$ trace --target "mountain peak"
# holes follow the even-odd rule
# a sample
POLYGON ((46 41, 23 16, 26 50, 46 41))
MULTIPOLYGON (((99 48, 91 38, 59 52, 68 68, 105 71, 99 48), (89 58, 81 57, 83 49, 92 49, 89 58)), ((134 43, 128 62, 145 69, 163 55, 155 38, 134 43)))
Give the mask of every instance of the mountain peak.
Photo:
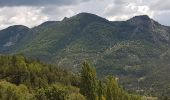
POLYGON ((132 19, 145 20, 143 21, 150 20, 151 20, 149 16, 147 15, 140 15, 138 16, 134 16, 132 19))
POLYGON ((97 15, 85 12, 81 12, 83 13, 80 13, 74 16, 97 16, 97 15))
POLYGON ((159 23, 150 18, 148 15, 139 15, 141 16, 136 16, 126 21, 129 23, 129 24, 137 26, 141 26, 150 28, 152 26, 159 25, 159 23))
POLYGON ((151 22, 151 18, 147 15, 139 15, 141 16, 136 16, 128 20, 128 22, 130 22, 134 24, 140 24, 144 22, 151 22))
POLYGON ((103 21, 104 22, 108 21, 108 20, 97 15, 89 13, 83 12, 84 13, 80 13, 72 17, 68 18, 67 19, 67 20, 72 19, 84 20, 86 22, 99 21, 103 21))
POLYGON ((26 26, 22 25, 14 25, 7 28, 8 29, 22 29, 20 30, 25 29, 30 29, 26 26))
POLYGON ((43 23, 36 27, 49 27, 55 24, 59 23, 59 21, 47 21, 43 23))

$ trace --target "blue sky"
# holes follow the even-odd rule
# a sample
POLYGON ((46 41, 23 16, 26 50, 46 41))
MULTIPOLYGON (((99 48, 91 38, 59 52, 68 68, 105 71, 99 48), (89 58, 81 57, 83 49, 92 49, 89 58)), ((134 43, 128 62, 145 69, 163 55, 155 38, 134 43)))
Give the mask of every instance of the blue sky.
POLYGON ((0 30, 9 26, 18 24, 25 25, 29 27, 33 27, 42 23, 43 22, 48 21, 52 21, 61 20, 65 17, 69 17, 82 12, 86 12, 96 14, 105 18, 112 21, 122 20, 126 20, 134 16, 139 15, 148 15, 160 23, 164 25, 166 25, 170 26, 170 0, 118 0, 1 0, 0 3, 0 30))

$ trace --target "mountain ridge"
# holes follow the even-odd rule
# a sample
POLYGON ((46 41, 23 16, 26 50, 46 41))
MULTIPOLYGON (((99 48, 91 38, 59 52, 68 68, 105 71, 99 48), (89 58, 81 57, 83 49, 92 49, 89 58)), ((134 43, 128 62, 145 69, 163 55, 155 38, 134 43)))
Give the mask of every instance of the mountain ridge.
POLYGON ((48 63, 56 64, 61 67, 69 69, 75 72, 79 71, 81 67, 81 63, 85 60, 90 60, 96 67, 99 77, 102 77, 111 74, 119 77, 121 82, 127 89, 140 91, 144 90, 159 96, 161 92, 167 91, 168 84, 170 67, 169 59, 170 61, 170 27, 162 25, 145 15, 139 16, 134 17, 126 21, 116 21, 114 22, 93 14, 85 13, 81 13, 69 18, 65 18, 60 21, 49 21, 30 29, 26 31, 20 31, 16 28, 10 30, 10 32, 2 30, 0 33, 8 34, 12 31, 16 34, 25 34, 19 38, 17 42, 14 41, 15 45, 10 46, 6 48, 2 46, 9 41, 11 37, 15 37, 16 36, 9 35, 8 37, 4 38, 5 42, 0 41, 0 53, 15 54, 22 53, 28 57, 37 58, 48 63), (149 91, 148 88, 153 88, 149 91), (166 80, 162 79, 166 78, 166 80), (165 84, 162 86, 160 85, 165 84))

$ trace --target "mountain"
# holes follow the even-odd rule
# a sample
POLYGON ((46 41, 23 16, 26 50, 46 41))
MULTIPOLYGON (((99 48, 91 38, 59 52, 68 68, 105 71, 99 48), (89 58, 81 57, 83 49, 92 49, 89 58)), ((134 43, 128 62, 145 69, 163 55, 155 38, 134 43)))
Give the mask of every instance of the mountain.
POLYGON ((14 25, 16 26, 11 26, 6 29, 0 31, 0 50, 3 54, 4 53, 11 51, 9 50, 15 48, 17 44, 18 45, 24 38, 28 37, 27 36, 31 31, 32 30, 28 28, 28 27, 20 25, 14 25))
POLYGON ((61 21, 52 21, 46 22, 40 25, 30 29, 26 27, 22 26, 12 26, 6 29, 0 31, 0 52, 9 54, 22 53, 30 57, 34 58, 38 58, 48 63, 52 63, 70 69, 74 71, 78 71, 81 67, 81 63, 85 60, 90 60, 96 67, 99 77, 103 77, 107 75, 116 75, 120 80, 121 84, 127 89, 132 90, 130 91, 136 90, 141 93, 146 90, 150 94, 158 95, 165 94, 170 95, 168 87, 169 87, 170 73, 169 75, 170 67, 170 27, 162 25, 150 18, 146 15, 136 16, 126 21, 117 21, 113 22, 99 16, 93 14, 85 13, 81 13, 69 18, 65 18, 61 21))

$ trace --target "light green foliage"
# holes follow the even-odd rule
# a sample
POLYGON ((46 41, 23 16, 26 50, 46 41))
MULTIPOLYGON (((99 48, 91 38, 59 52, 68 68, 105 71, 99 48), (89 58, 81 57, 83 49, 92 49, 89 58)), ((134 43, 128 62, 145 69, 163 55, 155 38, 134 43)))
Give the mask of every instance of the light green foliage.
POLYGON ((34 60, 28 60, 22 56, 20 55, 15 55, 13 56, 0 56, 0 79, 3 79, 15 84, 19 85, 20 84, 24 84, 29 87, 33 88, 37 88, 44 87, 48 85, 56 82, 60 82, 64 84, 71 84, 71 80, 75 77, 70 73, 67 71, 63 69, 58 68, 53 66, 44 64, 34 60))
MULTIPOLYGON (((47 97, 47 100, 76 100, 80 99, 85 100, 84 96, 79 93, 79 89, 70 85, 74 84, 72 85, 77 85, 79 81, 79 80, 78 76, 76 76, 65 70, 51 65, 44 64, 38 61, 34 60, 29 60, 24 57, 25 56, 20 55, 16 55, 10 56, 0 55, 0 81, 0 88, 1 90, 0 95, 0 99, 2 96, 2 100, 28 100, 32 100, 34 99, 29 99, 28 95, 30 91, 33 94, 30 94, 30 98, 35 96, 39 98, 45 96, 42 100, 47 97), (1 80, 5 80, 9 82, 7 82, 1 81, 1 80)), ((42 99, 37 99, 40 100, 42 99)))
POLYGON ((0 100, 35 100, 34 96, 32 95, 34 94, 29 93, 29 91, 25 85, 21 85, 17 86, 8 82, 4 81, 0 81, 0 100))
POLYGON ((55 84, 54 84, 46 88, 45 88, 38 90, 38 92, 36 96, 37 100, 86 100, 84 96, 79 93, 79 89, 75 87, 62 85, 62 84, 57 83, 55 84))

